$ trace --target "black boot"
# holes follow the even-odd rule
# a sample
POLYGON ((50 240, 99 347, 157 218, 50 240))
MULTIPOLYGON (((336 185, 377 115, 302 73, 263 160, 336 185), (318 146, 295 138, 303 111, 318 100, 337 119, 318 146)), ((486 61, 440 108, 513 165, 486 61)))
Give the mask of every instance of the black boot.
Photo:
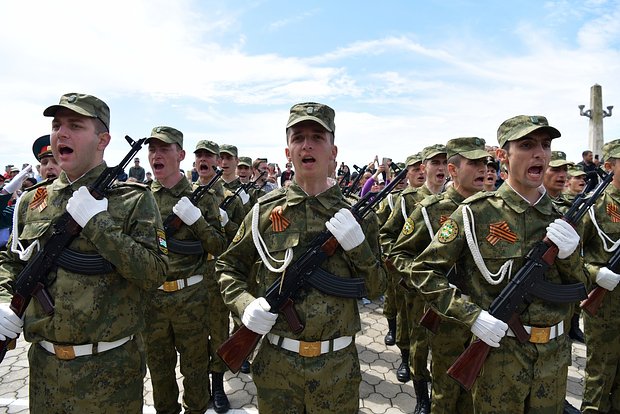
POLYGON ((564 400, 564 403, 563 414, 579 414, 582 412, 581 411, 573 406, 566 400, 564 400))
POLYGON ((401 350, 401 359, 402 361, 396 372, 396 376, 398 381, 404 383, 408 382, 410 379, 409 356, 409 349, 405 350, 401 350))
POLYGON ((230 408, 230 404, 228 399, 224 391, 223 380, 224 373, 217 373, 213 372, 211 377, 212 391, 212 395, 213 407, 216 413, 226 413, 230 408))
POLYGON ((430 414, 431 410, 431 404, 428 392, 428 388, 427 381, 421 380, 413 383, 417 401, 416 406, 414 410, 414 414, 430 414))
POLYGON ((579 326, 579 314, 574 314, 571 320, 571 326, 569 332, 569 337, 574 340, 581 343, 585 343, 584 333, 582 331, 579 326))
POLYGON ((384 341, 385 345, 390 346, 391 346, 395 345, 396 339, 396 319, 387 319, 388 325, 388 331, 386 335, 385 336, 384 341))
POLYGON ((247 374, 249 374, 251 370, 251 366, 248 360, 246 358, 242 364, 240 368, 240 372, 247 374))

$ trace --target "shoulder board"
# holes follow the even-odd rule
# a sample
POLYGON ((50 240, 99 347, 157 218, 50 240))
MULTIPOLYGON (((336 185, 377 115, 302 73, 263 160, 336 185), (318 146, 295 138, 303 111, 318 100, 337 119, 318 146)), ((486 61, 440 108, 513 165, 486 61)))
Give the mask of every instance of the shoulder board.
POLYGON ((485 191, 483 192, 479 192, 469 197, 462 202, 462 204, 470 204, 476 202, 476 201, 486 199, 495 195, 495 191, 485 191))
POLYGON ((235 192, 231 191, 225 187, 224 188, 224 193, 225 197, 233 196, 235 194, 233 193, 235 192))
POLYGON ((418 189, 418 188, 409 187, 403 190, 402 191, 402 195, 410 194, 413 193, 417 193, 418 189))
POLYGON ((442 200, 444 199, 444 193, 439 193, 441 194, 436 194, 431 196, 425 197, 419 204, 422 206, 427 207, 437 203, 442 200))
POLYGON ((268 193, 262 196, 258 199, 258 202, 262 204, 268 202, 284 197, 286 193, 286 188, 277 188, 279 189, 275 189, 268 193))
POLYGON ((150 191, 150 186, 146 184, 142 183, 134 182, 119 182, 116 184, 114 184, 112 188, 116 189, 117 188, 129 187, 134 189, 137 188, 150 191))
POLYGON ((52 183, 55 179, 55 178, 51 179, 46 179, 24 190, 24 193, 26 193, 36 189, 40 187, 46 186, 52 183))

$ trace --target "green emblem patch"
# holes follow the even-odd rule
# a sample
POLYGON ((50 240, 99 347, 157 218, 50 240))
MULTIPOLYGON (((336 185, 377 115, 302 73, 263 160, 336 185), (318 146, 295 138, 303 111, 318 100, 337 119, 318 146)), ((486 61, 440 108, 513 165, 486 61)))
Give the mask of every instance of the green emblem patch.
POLYGON ((164 231, 160 229, 159 228, 156 232, 157 243, 160 250, 162 254, 167 255, 168 253, 167 242, 164 231))
POLYGON ((458 225, 454 219, 451 218, 447 219, 438 232, 438 240, 442 243, 446 244, 454 240, 458 234, 459 230, 458 225))
POLYGON ((239 242, 243 237, 245 232, 245 228, 244 223, 241 223, 236 234, 233 239, 232 242, 235 243, 239 242))
POLYGON ((414 222, 412 218, 410 217, 408 217, 403 226, 402 230, 402 234, 406 235, 410 235, 414 230, 414 222))

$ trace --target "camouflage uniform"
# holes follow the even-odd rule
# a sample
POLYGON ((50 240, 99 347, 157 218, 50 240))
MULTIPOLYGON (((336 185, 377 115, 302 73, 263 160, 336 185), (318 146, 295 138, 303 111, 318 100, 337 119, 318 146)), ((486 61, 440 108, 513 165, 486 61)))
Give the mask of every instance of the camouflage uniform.
MULTIPOLYGON (((59 266, 49 273, 47 287, 56 304, 53 316, 46 316, 37 300, 32 300, 25 314, 24 336, 27 341, 35 343, 29 349, 30 383, 30 412, 35 413, 129 413, 141 413, 143 402, 143 380, 146 368, 138 333, 144 328, 145 291, 152 291, 163 282, 167 264, 161 219, 151 192, 144 186, 137 184, 124 184, 112 188, 106 195, 108 206, 107 211, 95 215, 68 248, 77 252, 100 255, 115 267, 110 272, 93 275, 80 274, 59 266), (96 344, 115 341, 129 337, 134 338, 121 346, 96 354, 64 360, 46 351, 38 343, 43 340, 56 344, 96 344)), ((25 247, 38 240, 43 247, 52 234, 54 221, 66 211, 67 201, 79 187, 92 185, 106 167, 104 162, 71 184, 63 171, 56 180, 34 188, 22 195, 17 213, 19 240, 25 247), (34 198, 42 196, 46 201, 37 208, 34 198)), ((11 296, 11 282, 26 264, 10 251, 0 253, 0 300, 9 301, 11 296)))
MULTIPOLYGON (((181 405, 178 401, 179 391, 175 372, 178 351, 180 360, 180 371, 184 378, 183 406, 186 413, 202 413, 206 411, 210 397, 209 384, 205 379, 209 369, 209 316, 210 310, 208 277, 192 285, 179 288, 178 281, 185 281, 208 274, 208 259, 222 252, 227 245, 221 226, 218 204, 213 194, 207 194, 200 199, 197 206, 202 212, 202 217, 190 226, 182 224, 172 238, 181 241, 197 241, 201 243, 203 252, 198 255, 169 251, 169 270, 166 275, 166 283, 152 293, 148 302, 147 319, 147 326, 144 333, 148 364, 151 375, 154 404, 158 413, 180 413, 181 405)), ((157 181, 152 182, 151 187, 162 217, 167 217, 173 214, 173 208, 183 196, 191 197, 192 187, 186 179, 182 178, 171 188, 166 188, 157 181)), ((152 137, 168 142, 163 134, 171 135, 171 132, 156 132, 157 128, 152 132, 152 137)))
MULTIPOLYGON (((295 309, 305 327, 300 334, 292 333, 284 317, 279 317, 269 334, 265 337, 253 363, 252 372, 257 387, 259 411, 263 413, 285 413, 321 412, 357 413, 359 401, 360 368, 354 341, 340 351, 328 352, 316 357, 306 357, 273 344, 266 338, 272 335, 306 341, 326 341, 341 337, 352 337, 361 329, 357 301, 324 294, 313 288, 305 287, 295 298, 295 309)), ((258 230, 266 244, 268 252, 276 259, 282 259, 286 248, 293 248, 294 260, 308 248, 309 244, 319 232, 325 229, 325 223, 340 209, 348 206, 336 185, 316 196, 309 196, 294 182, 289 188, 275 190, 260 199, 258 230), (277 215, 278 206, 284 209, 277 215)), ((258 286, 257 296, 264 295, 265 291, 281 275, 269 271, 262 263, 252 239, 252 218, 250 213, 245 219, 228 250, 217 261, 216 268, 225 302, 235 314, 241 315, 248 304, 255 299, 248 289, 255 281, 258 286)), ((362 244, 346 253, 340 248, 322 264, 322 268, 343 278, 360 277, 365 278, 368 297, 376 297, 385 290, 385 274, 380 262, 376 219, 372 217, 361 225, 367 238, 362 244)))
MULTIPOLYGON (((620 413, 620 394, 619 390, 620 378, 619 370, 620 362, 620 347, 617 342, 620 335, 620 289, 616 288, 612 291, 605 291, 605 296, 600 308, 595 316, 591 316, 584 312, 585 335, 587 350, 587 361, 585 369, 585 386, 581 409, 585 413, 620 413)), ((620 191, 616 185, 616 176, 613 182, 607 187, 602 197, 598 199, 592 210, 599 228, 604 235, 599 234, 593 223, 590 215, 586 215, 584 235, 583 239, 585 248, 584 257, 588 271, 593 284, 600 268, 608 266, 608 262, 615 251, 605 251, 605 245, 610 249, 614 241, 620 239, 620 217, 617 212, 620 205, 620 191), (605 235, 609 238, 605 244, 602 240, 605 235)), ((608 143, 602 148, 605 161, 612 157, 620 160, 620 142, 616 140, 608 143)))

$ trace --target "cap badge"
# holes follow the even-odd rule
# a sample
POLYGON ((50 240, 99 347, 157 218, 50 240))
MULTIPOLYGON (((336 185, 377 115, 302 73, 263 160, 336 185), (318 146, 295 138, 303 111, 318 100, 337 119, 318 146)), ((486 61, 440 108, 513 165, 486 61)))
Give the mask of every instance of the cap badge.
POLYGON ((536 116, 532 116, 531 115, 530 120, 533 124, 539 124, 539 118, 536 116))
POLYGON ((157 133, 161 133, 161 127, 157 127, 156 130, 157 133))
POLYGON ((77 101, 77 95, 72 95, 68 97, 67 100, 68 103, 73 103, 77 101))
POLYGON ((312 114, 314 111, 314 107, 307 107, 306 110, 307 114, 312 114))
POLYGON ((517 234, 512 231, 509 227, 506 221, 500 221, 502 222, 492 223, 489 226, 490 231, 486 238, 489 243, 494 246, 499 240, 503 240, 509 243, 514 244, 518 238, 517 234))

